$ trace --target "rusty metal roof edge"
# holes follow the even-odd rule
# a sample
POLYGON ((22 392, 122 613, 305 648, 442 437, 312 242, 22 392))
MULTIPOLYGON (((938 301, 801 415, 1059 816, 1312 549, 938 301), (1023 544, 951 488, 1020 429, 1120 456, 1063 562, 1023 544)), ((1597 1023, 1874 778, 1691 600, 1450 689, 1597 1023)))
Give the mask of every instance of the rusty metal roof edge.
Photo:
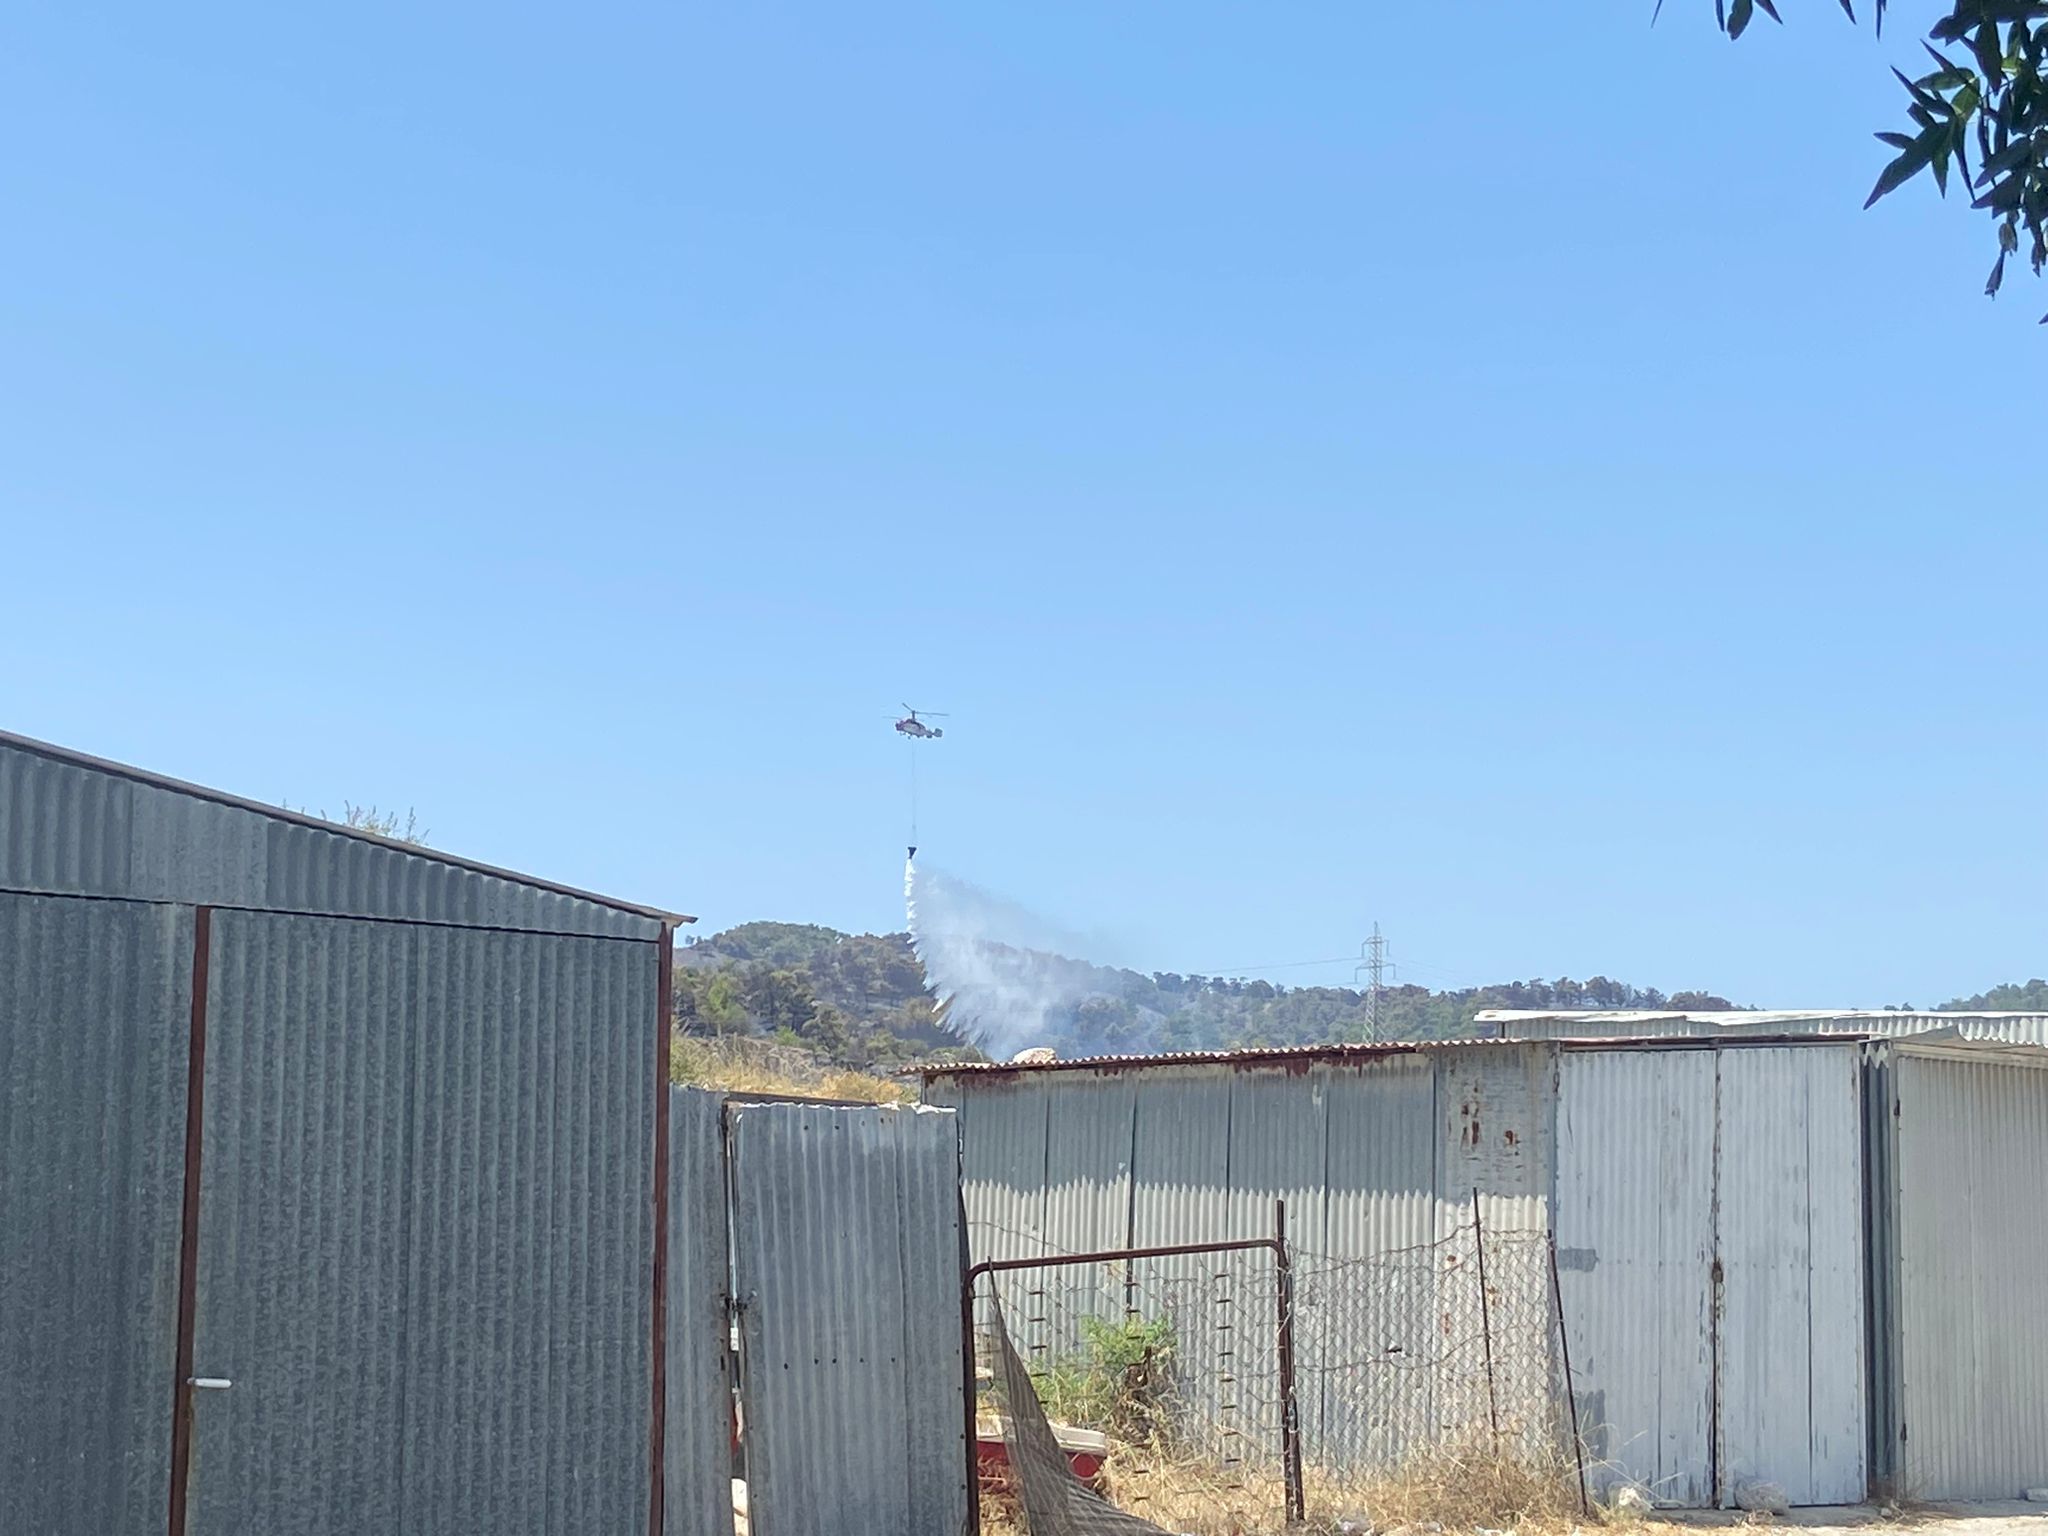
POLYGON ((440 850, 391 838, 136 767, 0 729, 0 744, 61 762, 337 836, 351 838, 402 853, 664 923, 679 925, 695 924, 694 916, 618 899, 440 850))
POLYGON ((1549 1038, 1479 1037, 1370 1043, 1361 1042, 1232 1050, 1082 1057, 1039 1062, 937 1062, 916 1064, 905 1069, 926 1081, 958 1075, 989 1076, 1080 1070, 1111 1073, 1150 1068, 1218 1065, 1232 1067, 1366 1061, 1437 1051, 1548 1049, 1573 1052, 1607 1050, 1689 1051, 1785 1046, 1842 1048, 1887 1038, 1839 1032, 1831 1035, 1762 1035, 1724 1038, 1691 1036, 1629 1036, 1549 1038))

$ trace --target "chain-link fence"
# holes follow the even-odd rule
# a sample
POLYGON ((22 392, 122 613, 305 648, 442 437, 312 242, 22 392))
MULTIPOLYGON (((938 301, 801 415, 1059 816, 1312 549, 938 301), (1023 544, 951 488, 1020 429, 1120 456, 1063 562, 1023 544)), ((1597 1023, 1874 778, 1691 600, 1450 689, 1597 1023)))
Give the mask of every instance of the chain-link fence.
POLYGON ((1456 1448, 1529 1461, 1552 1462, 1570 1449, 1571 1438, 1548 1236, 1540 1232, 1487 1230, 1469 1220, 1432 1244, 1360 1259, 1298 1258, 1296 1268, 1297 1398, 1301 1406, 1305 1460, 1326 1490, 1382 1479, 1419 1455, 1456 1448))
POLYGON ((1141 1252, 1006 1261, 976 1269, 972 1305, 980 1366, 985 1530, 1060 1528, 1026 1521, 994 1460, 1011 1410, 1000 1371, 1007 1337, 1068 1463, 1119 1507, 1172 1531, 1221 1536, 1281 1530, 1293 1510, 1323 1521, 1363 1516, 1394 1498, 1401 1479, 1456 1463, 1461 1483, 1511 1468, 1540 1498, 1568 1491, 1576 1454, 1548 1234, 1486 1228, 1469 1212, 1434 1243, 1359 1259, 1336 1259, 1269 1241, 1199 1251, 1141 1252))

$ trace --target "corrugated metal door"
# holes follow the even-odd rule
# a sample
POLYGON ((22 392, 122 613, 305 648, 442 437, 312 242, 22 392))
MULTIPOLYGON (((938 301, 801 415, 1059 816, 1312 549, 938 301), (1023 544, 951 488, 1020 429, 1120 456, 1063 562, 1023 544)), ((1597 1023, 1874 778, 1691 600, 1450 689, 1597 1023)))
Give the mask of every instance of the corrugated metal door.
POLYGON ((1713 1501, 1711 1420, 1714 1104, 1714 1052, 1610 1051, 1565 1054, 1560 1066, 1556 1232, 1563 1307, 1573 1361, 1581 1426, 1599 1465, 1589 1469, 1600 1483, 1633 1480, 1661 1503, 1695 1508, 1713 1501))
POLYGON ((959 1215, 959 1159, 955 1116, 942 1111, 761 1105, 736 1108, 732 1117, 733 1250, 741 1324, 741 1396, 751 1528, 755 1536, 838 1536, 870 1532, 901 1536, 958 1536, 967 1518, 960 1304, 964 1273, 959 1215))
POLYGON ((158 1536, 164 1529, 176 1336, 177 1286, 194 918, 190 907, 0 894, 0 1529, 25 1533, 158 1536))
POLYGON ((653 947, 635 942, 222 911, 215 914, 208 1011, 194 1368, 231 1386, 196 1394, 188 1508, 190 1536, 510 1536, 568 1531, 624 1536, 646 1530, 650 1480, 653 1079, 649 1070, 657 975, 653 947))
POLYGON ((1721 1502, 1730 1502, 1747 1481, 1776 1482, 1794 1505, 1853 1503, 1865 1495, 1862 1228, 1862 1152, 1855 1047, 1734 1049, 1719 1051, 1718 1251, 1723 1288, 1718 1343, 1718 1477, 1721 1502))

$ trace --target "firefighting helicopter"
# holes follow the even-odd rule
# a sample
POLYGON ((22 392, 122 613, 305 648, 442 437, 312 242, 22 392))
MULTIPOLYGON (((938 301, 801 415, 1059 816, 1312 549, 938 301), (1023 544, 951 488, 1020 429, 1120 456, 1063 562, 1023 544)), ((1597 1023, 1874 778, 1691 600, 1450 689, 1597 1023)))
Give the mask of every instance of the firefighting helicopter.
POLYGON ((917 795, 916 746, 919 741, 940 739, 943 735, 942 728, 931 725, 921 716, 933 718, 947 718, 943 712, 919 711, 905 703, 906 716, 895 721, 894 729, 908 739, 911 772, 910 787, 910 836, 906 857, 913 862, 917 852, 917 795))
POLYGON ((947 718, 943 712, 922 711, 903 705, 908 712, 907 716, 895 722, 894 729, 905 736, 915 739, 937 739, 943 736, 943 729, 928 724, 921 714, 932 718, 947 718))

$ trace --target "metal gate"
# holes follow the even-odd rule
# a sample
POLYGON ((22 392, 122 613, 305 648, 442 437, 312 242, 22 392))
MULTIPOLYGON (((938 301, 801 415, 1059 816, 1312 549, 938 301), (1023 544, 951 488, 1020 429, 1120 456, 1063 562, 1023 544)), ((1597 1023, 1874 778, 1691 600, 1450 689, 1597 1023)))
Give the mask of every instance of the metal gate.
POLYGON ((1775 1482, 1793 1504, 1851 1503, 1865 1494, 1860 1120, 1856 1049, 1840 1046, 1567 1052, 1562 1059, 1558 1116, 1557 1226, 1563 1303, 1574 1355, 1582 1426, 1605 1481, 1633 1480, 1661 1504, 1689 1507, 1732 1502, 1743 1483, 1775 1482))
POLYGON ((962 1403, 964 1384, 959 1299, 964 1262, 956 1123, 950 1111, 771 1105, 733 1105, 730 1120, 735 1304, 739 1313, 742 1446, 753 1536, 841 1536, 847 1532, 888 1532, 895 1536, 959 1536, 968 1514, 962 1403))

